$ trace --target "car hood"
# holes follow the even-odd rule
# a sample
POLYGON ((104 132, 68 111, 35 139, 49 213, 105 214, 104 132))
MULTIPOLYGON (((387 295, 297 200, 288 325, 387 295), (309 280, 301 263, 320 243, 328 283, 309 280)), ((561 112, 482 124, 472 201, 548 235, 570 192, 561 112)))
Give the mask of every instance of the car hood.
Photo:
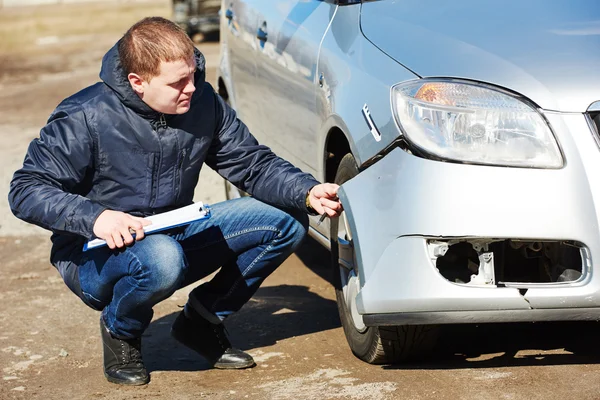
POLYGON ((594 102, 600 99, 600 5, 597 0, 506 0, 491 3, 478 0, 463 0, 448 2, 428 0, 382 1, 364 2, 361 11, 361 28, 366 38, 390 56, 421 77, 445 77, 464 78, 491 83, 519 93, 527 97, 543 109, 561 111, 583 112, 594 102))

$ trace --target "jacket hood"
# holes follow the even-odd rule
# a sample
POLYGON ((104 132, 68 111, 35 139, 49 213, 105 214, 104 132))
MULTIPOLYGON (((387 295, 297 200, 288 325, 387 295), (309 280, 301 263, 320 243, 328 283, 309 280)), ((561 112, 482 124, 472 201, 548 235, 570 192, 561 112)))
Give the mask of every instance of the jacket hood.
MULTIPOLYGON (((157 118, 160 114, 147 105, 133 90, 121 65, 118 50, 119 41, 103 56, 100 79, 115 92, 123 104, 130 108, 142 116, 153 119, 157 118)), ((195 97, 201 95, 204 86, 205 78, 205 59, 202 53, 197 49, 194 50, 197 68, 195 75, 195 82, 196 90, 192 96, 195 97)))
POLYGON ((363 3, 361 11, 361 28, 365 36, 384 52, 421 77, 445 77, 469 79, 498 85, 527 97, 543 109, 570 112, 584 112, 594 102, 600 99, 600 3, 596 0, 508 0, 492 2, 477 0, 444 1, 421 0, 379 1, 363 3))

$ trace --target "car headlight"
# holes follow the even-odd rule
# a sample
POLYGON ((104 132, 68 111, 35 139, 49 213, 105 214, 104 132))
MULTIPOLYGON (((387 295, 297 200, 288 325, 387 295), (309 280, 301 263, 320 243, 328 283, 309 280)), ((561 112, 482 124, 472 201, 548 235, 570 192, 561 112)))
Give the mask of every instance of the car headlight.
POLYGON ((395 117, 408 142, 425 152, 443 159, 472 163, 507 166, 549 168, 562 168, 563 159, 557 142, 547 122, 537 110, 526 102, 506 92, 479 84, 453 80, 441 80, 423 79, 396 84, 392 89, 392 100, 395 117))

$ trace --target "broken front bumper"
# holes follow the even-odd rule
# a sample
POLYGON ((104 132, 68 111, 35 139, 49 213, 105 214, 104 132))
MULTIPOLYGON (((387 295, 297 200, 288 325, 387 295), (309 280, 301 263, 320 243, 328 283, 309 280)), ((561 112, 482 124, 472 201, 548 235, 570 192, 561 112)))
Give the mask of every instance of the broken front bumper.
MULTIPOLYGON (((600 152, 584 115, 572 114, 545 113, 559 140, 566 161, 564 169, 553 170, 495 167, 439 162, 416 157, 398 148, 342 186, 340 193, 353 235, 353 246, 361 287, 356 299, 358 310, 367 325, 524 321, 586 319, 600 319, 600 274, 595 273, 593 260, 600 258, 600 233, 598 216, 600 207, 600 152), (581 245, 581 277, 575 281, 518 285, 468 285, 451 282, 439 274, 428 243, 458 238, 558 242, 567 241, 581 245)), ((340 249, 341 257, 345 257, 349 249, 340 249)))

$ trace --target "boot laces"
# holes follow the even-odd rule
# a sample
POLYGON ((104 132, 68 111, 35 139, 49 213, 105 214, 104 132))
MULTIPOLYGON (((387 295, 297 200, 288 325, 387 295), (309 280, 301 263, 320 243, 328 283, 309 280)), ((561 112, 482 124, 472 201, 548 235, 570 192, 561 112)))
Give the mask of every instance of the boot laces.
POLYGON ((135 339, 123 340, 121 344, 121 348, 123 357, 123 364, 143 364, 142 356, 141 351, 141 341, 140 337, 135 339))
POLYGON ((228 339, 228 332, 226 328, 223 324, 219 324, 217 325, 213 325, 213 331, 219 343, 223 350, 225 350, 230 347, 231 347, 231 345, 228 339))

